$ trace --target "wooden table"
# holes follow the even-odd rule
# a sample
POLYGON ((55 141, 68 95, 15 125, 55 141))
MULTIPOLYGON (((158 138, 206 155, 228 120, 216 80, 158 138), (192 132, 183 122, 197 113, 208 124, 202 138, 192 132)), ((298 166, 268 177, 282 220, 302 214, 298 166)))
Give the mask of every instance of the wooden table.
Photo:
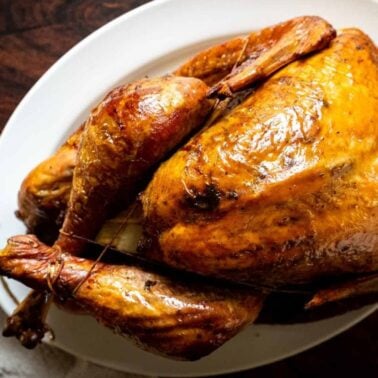
MULTIPOLYGON (((107 22, 139 5, 148 2, 147 0, 36 0, 0 0, 0 132, 20 100, 43 73, 64 53, 91 32, 107 22)), ((356 377, 361 378, 378 376, 378 311, 348 331, 317 347, 296 356, 268 366, 233 375, 241 377, 356 377)))

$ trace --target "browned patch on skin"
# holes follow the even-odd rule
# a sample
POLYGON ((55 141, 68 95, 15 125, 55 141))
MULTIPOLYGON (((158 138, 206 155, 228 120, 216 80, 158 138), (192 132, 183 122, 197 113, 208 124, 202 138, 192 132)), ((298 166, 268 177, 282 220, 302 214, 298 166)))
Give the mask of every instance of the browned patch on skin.
POLYGON ((220 202, 222 194, 215 185, 209 184, 211 185, 206 185, 204 191, 194 191, 190 190, 186 194, 184 198, 184 203, 190 208, 203 211, 212 211, 216 210, 220 202))

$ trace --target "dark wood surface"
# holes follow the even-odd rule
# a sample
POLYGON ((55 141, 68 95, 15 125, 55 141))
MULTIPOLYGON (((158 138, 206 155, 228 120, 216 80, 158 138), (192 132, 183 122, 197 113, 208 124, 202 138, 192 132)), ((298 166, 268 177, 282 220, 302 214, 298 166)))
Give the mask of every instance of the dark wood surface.
MULTIPOLYGON (((41 75, 62 55, 84 37, 102 25, 120 15, 148 1, 143 0, 5 0, 0 0, 0 133, 7 120, 21 99, 41 75)), ((317 347, 296 356, 268 366, 232 375, 233 376, 257 378, 264 377, 356 377, 361 378, 378 376, 378 311, 348 331, 317 347)))

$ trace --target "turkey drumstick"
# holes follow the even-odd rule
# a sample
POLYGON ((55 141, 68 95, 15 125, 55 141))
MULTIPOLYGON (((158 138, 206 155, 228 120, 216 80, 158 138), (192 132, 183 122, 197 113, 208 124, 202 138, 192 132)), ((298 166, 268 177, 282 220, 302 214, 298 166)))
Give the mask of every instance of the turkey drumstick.
MULTIPOLYGON (((71 308, 73 303, 82 313, 91 315, 118 334, 131 337, 138 345, 144 349, 176 359, 194 360, 208 354, 223 344, 256 318, 259 313, 264 295, 251 292, 250 289, 228 288, 189 281, 155 273, 147 268, 129 265, 114 265, 99 263, 72 298, 72 292, 91 269, 92 261, 83 259, 67 254, 62 254, 63 266, 53 285, 54 294, 58 296, 64 308, 65 299, 71 308)), ((46 278, 49 274, 49 269, 57 257, 58 251, 39 242, 34 236, 27 235, 9 238, 7 247, 0 254, 0 273, 16 279, 39 291, 50 291, 46 278)))
MULTIPOLYGON (((129 85, 119 87, 109 93, 101 103, 92 112, 84 127, 73 176, 72 187, 64 222, 58 239, 53 248, 76 255, 80 254, 85 246, 85 242, 75 237, 94 238, 105 219, 110 209, 121 196, 123 202, 131 201, 144 174, 178 143, 195 128, 201 125, 211 108, 211 102, 205 98, 208 88, 200 79, 169 76, 159 78, 143 79, 129 85)), ((22 303, 8 319, 3 334, 7 336, 16 336, 24 346, 31 348, 37 345, 46 329, 43 318, 47 313, 45 307, 49 305, 45 293, 41 292, 39 297, 34 293, 30 293, 30 304, 36 309, 40 303, 40 317, 36 316, 31 321, 27 318, 29 298, 25 299, 22 303)), ((38 311, 33 312, 38 316, 38 311)))

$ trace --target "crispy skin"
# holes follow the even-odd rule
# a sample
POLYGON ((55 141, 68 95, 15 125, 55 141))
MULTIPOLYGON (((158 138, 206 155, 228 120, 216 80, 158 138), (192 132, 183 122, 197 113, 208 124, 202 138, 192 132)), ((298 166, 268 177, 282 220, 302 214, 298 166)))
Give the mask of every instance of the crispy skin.
MULTIPOLYGON (((199 209, 203 213, 204 209, 207 214, 204 218, 202 214, 198 217, 202 221, 205 217, 206 221, 205 224, 209 219, 208 215, 213 211, 213 215, 210 215, 210 222, 214 219, 214 213, 216 219, 219 215, 218 208, 221 198, 224 193, 218 190, 218 188, 212 184, 207 184, 207 182, 202 192, 198 192, 193 194, 192 189, 184 186, 187 196, 185 197, 186 205, 189 205, 190 209, 188 213, 189 222, 186 218, 185 221, 186 223, 195 223, 197 215, 193 216, 192 212, 190 210, 193 210, 194 207, 197 213, 199 209)), ((67 229, 64 229, 63 238, 59 242, 65 249, 73 251, 79 251, 80 249, 76 243, 73 246, 71 243, 71 239, 65 237, 71 232, 78 233, 86 236, 86 231, 89 234, 94 233, 93 229, 98 227, 97 221, 101 224, 101 216, 105 215, 106 211, 97 210, 92 207, 88 204, 88 208, 92 213, 92 217, 88 217, 87 221, 90 221, 94 219, 96 220, 95 224, 88 225, 88 222, 86 222, 87 226, 85 228, 83 233, 77 225, 76 221, 82 222, 83 226, 85 222, 82 221, 80 214, 86 214, 86 212, 79 202, 74 201, 71 203, 79 205, 75 207, 73 213, 79 214, 78 218, 76 215, 69 217, 71 224, 71 226, 69 222, 67 229)), ((247 251, 241 251, 242 253, 237 252, 232 254, 229 260, 238 260, 242 262, 237 269, 230 269, 226 265, 226 275, 221 271, 220 275, 233 278, 237 274, 245 272, 245 266, 242 266, 244 262, 244 257, 239 255, 247 255, 254 254, 255 250, 251 251, 249 250, 247 251)), ((268 261, 268 269, 269 267, 269 263, 273 266, 272 272, 274 275, 274 269, 278 268, 279 274, 282 270, 282 265, 276 264, 276 261, 272 261, 276 258, 274 251, 274 249, 279 248, 279 245, 273 245, 273 252, 265 254, 260 253, 260 260, 263 261, 265 257, 269 257, 271 261, 268 261)), ((107 208, 107 201, 112 199, 116 197, 116 196, 112 189, 117 188, 117 185, 113 185, 113 177, 111 177, 110 181, 109 190, 109 197, 102 197, 101 195, 97 197, 97 202, 101 202, 102 209, 107 208)), ((156 243, 159 232, 166 227, 167 223, 164 223, 155 228, 156 224, 152 224, 148 231, 150 234, 146 240, 149 242, 151 241, 156 243)), ((244 83, 250 84, 249 80, 250 78, 251 67, 253 67, 254 62, 252 59, 251 66, 246 65, 242 68, 247 70, 244 72, 249 72, 246 79, 244 75, 239 76, 240 81, 245 79, 244 83)), ((236 200, 239 196, 237 192, 231 190, 227 195, 227 199, 232 199, 236 200)), ((101 187, 103 182, 107 183, 108 176, 109 175, 105 174, 105 181, 101 181, 101 183, 98 193, 105 193, 104 187, 101 187)), ((111 169, 115 168, 114 172, 117 174, 122 170, 118 165, 117 169, 117 162, 115 162, 115 166, 111 164, 111 169)), ((265 276, 266 270, 265 272, 266 266, 263 266, 262 272, 255 274, 254 275, 253 279, 258 278, 258 274, 261 274, 265 276)), ((305 280, 309 278, 305 275, 309 272, 301 272, 303 276, 299 275, 297 279, 302 280, 304 275, 306 276, 305 280)), ((278 282, 288 282, 287 278, 283 278, 278 275, 277 276, 279 280, 278 282)), ((242 273, 239 278, 249 280, 250 278, 248 275, 251 273, 247 273, 247 277, 245 278, 242 273)), ((133 190, 135 182, 132 183, 132 179, 126 184, 130 184, 130 185, 133 190)), ((267 63, 271 63, 276 60, 266 60, 262 59, 261 61, 267 63)), ((108 155, 112 157, 108 160, 113 162, 112 158, 117 156, 119 152, 113 155, 108 155)), ((83 170, 84 174, 80 174, 80 177, 84 177, 87 171, 84 167, 83 170)), ((205 272, 208 267, 209 259, 205 262, 205 272)), ((98 174, 102 170, 93 170, 92 173, 98 174)), ((230 92, 228 83, 225 87, 229 93, 230 92)), ((258 75, 253 76, 252 74, 253 79, 262 77, 258 75)), ((242 222, 249 222, 245 216, 242 222)), ((280 264, 284 259, 278 257, 280 264)), ((103 153, 107 154, 109 152, 106 148, 103 153)), ((262 71, 266 74, 270 74, 269 70, 267 71, 262 71)), ((123 189, 123 185, 120 184, 119 190, 123 189)), ((100 173, 98 177, 102 180, 103 178, 100 173)), ((157 252, 156 255, 160 255, 158 249, 154 252, 157 252)), ((123 180, 114 179, 119 183, 123 180)), ((93 130, 94 134, 96 134, 98 130, 93 130)), ((219 244, 223 243, 221 239, 219 239, 219 244)), ((84 198, 85 203, 87 203, 87 198, 84 198)), ((92 146, 92 143, 88 143, 88 146, 92 146)), ((86 187, 88 189, 93 185, 90 185, 86 187)), ((199 227, 197 231, 203 231, 199 227)), ((145 243, 145 247, 148 247, 148 243, 145 243)), ((272 50, 277 52, 277 48, 275 51, 273 46, 272 50)), ((272 58, 269 54, 265 56, 272 58)), ((139 169, 138 164, 134 165, 139 169)), ((240 72, 236 70, 236 75, 240 72)), ((143 174, 143 170, 143 169, 139 171, 143 174)), ((178 209, 178 216, 180 212, 180 209, 178 209)), ((375 244, 370 244, 374 248, 375 244)), ((209 274, 212 274, 211 270, 214 267, 212 267, 209 274)), ((238 220, 234 217, 233 221, 238 220)), ((294 269, 293 276, 296 274, 294 269)), ((354 241, 356 245, 359 242, 354 241)), ((221 87, 219 92, 222 93, 221 87)), ((76 191, 80 192, 80 188, 76 191)), ((220 228, 220 232, 222 232, 222 228, 220 228)), ((197 252, 199 251, 195 251, 194 256, 197 252)), ((87 150, 91 153, 90 149, 87 150)), ((369 232, 366 233, 370 236, 369 232)), ((208 242, 206 239, 205 244, 208 242)), ((227 92, 223 94, 228 94, 227 92)), ((237 184, 239 182, 234 182, 237 184)), ((81 190, 81 195, 83 192, 81 190)), ((250 205, 248 203, 247 207, 250 205)), ((212 242, 210 238, 210 243, 212 242)), ((216 255, 216 260, 218 257, 216 255)), ((216 270, 218 268, 215 266, 216 270)), ((219 274, 219 272, 214 273, 219 274)), ((266 66, 269 67, 269 64, 266 66)), ((280 66, 275 67, 279 68, 280 66)), ((361 236, 364 238, 364 235, 361 236)), ((105 128, 108 126, 107 124, 105 128)), ((127 185, 125 188, 127 189, 127 185)), ((118 189, 114 190, 117 191, 118 189)), ((95 195, 94 198, 97 196, 95 195)), ((135 163, 135 161, 132 162, 135 163)), ((338 168, 337 167, 336 172, 338 168)), ((223 214, 220 215, 223 216, 223 214)), ((357 236, 360 237, 360 235, 357 236)), ((195 240, 195 238, 192 239, 195 240)), ((155 247, 155 245, 152 246, 155 247)), ((173 258, 176 259, 176 257, 173 258)))
MULTIPOLYGON (((93 262, 66 254, 63 257, 64 265, 54 285, 55 292, 61 298, 69 300, 70 304, 74 303, 82 312, 94 316, 98 321, 121 335, 131 337, 138 345, 144 349, 173 358, 194 360, 204 356, 216 349, 256 318, 260 310, 263 298, 263 294, 256 294, 242 289, 219 287, 201 283, 190 282, 155 273, 147 269, 128 265, 112 265, 100 263, 72 298, 71 293, 87 274, 93 262)), ((0 252, 0 273, 16 279, 38 290, 48 290, 46 277, 49 271, 49 264, 54 263, 57 256, 55 250, 42 244, 33 235, 12 237, 6 248, 0 252)))
MULTIPOLYGON (((268 35, 271 34, 271 45, 268 44, 265 49, 260 45, 262 49, 258 54, 254 54, 244 62, 241 66, 234 70, 211 89, 210 94, 218 96, 232 96, 235 92, 269 76, 281 68, 303 56, 312 52, 323 49, 336 36, 336 32, 332 26, 319 17, 300 17, 278 25, 271 30, 264 30, 268 35)), ((261 36, 262 40, 270 40, 261 36)))
POLYGON ((54 155, 41 163, 29 173, 22 183, 18 196, 18 200, 19 210, 17 214, 24 222, 29 232, 35 233, 42 237, 51 233, 56 236, 58 227, 62 224, 72 185, 72 177, 74 168, 76 164, 77 152, 79 148, 83 127, 81 125, 67 140, 57 151, 54 155))
POLYGON ((359 30, 349 29, 341 32, 328 49, 301 61, 295 62, 275 74, 243 103, 222 120, 193 139, 158 169, 142 198, 145 218, 145 237, 140 249, 150 256, 173 266, 206 274, 273 285, 313 281, 325 276, 378 270, 378 166, 377 162, 378 104, 378 51, 371 40, 359 30))
MULTIPOLYGON (((77 192, 83 190, 87 193, 96 180, 101 185, 102 197, 96 202, 108 203, 120 190, 120 183, 124 194, 120 201, 126 203, 137 191, 138 181, 142 180, 146 171, 163 157, 193 129, 200 126, 210 109, 212 103, 205 98, 207 86, 198 80, 187 78, 167 78, 145 79, 117 88, 110 92, 92 113, 87 123, 79 128, 57 151, 54 155, 41 163, 28 174, 21 186, 19 194, 19 216, 25 223, 29 231, 36 234, 40 237, 55 236, 58 228, 62 225, 71 191, 73 174, 78 158, 79 162, 69 216, 62 231, 69 233, 75 230, 76 235, 83 231, 81 236, 94 237, 95 231, 80 230, 80 214, 73 214, 72 203, 77 207, 82 198, 77 192), (78 155, 84 125, 86 129, 83 151, 78 155), (116 149, 109 148, 108 143, 117 142, 116 149), (106 140, 107 133, 113 136, 106 140)), ((95 210, 93 206, 91 211, 98 217, 98 221, 88 223, 100 225, 107 211, 95 210)), ((88 199, 88 208, 94 201, 88 199)), ((87 210, 81 203, 83 213, 87 210)), ((90 219, 90 211, 85 220, 90 219)))
MULTIPOLYGON (((174 72, 175 76, 195 77, 203 80, 207 85, 219 84, 211 90, 215 93, 224 89, 229 91, 236 86, 241 89, 252 84, 256 81, 265 78, 281 67, 309 52, 325 47, 335 35, 335 30, 325 21, 319 17, 309 16, 300 17, 251 33, 247 36, 235 38, 201 52, 185 63, 174 72), (233 68, 238 65, 237 69, 233 68)), ((30 173, 24 181, 19 194, 20 217, 24 220, 30 232, 42 237, 51 233, 55 237, 57 229, 61 226, 68 200, 72 179, 72 172, 75 164, 78 144, 68 142, 56 152, 54 156, 48 159, 30 173)), ((72 137, 78 140, 81 136, 82 128, 72 137)))
POLYGON ((301 16, 263 29, 245 36, 235 38, 201 52, 185 63, 175 71, 175 75, 197 77, 209 84, 214 86, 211 91, 212 94, 218 94, 229 95, 258 81, 267 77, 282 67, 306 54, 326 47, 335 36, 336 32, 331 25, 321 18, 314 16, 301 16))
POLYGON ((83 242, 69 235, 73 234, 92 239, 99 230, 107 215, 110 208, 121 195, 124 202, 132 199, 140 182, 148 170, 160 160, 187 135, 201 125, 211 108, 211 102, 206 99, 207 86, 198 79, 168 76, 160 78, 142 79, 132 84, 120 87, 110 92, 92 113, 85 125, 73 178, 73 183, 68 207, 61 233, 57 243, 63 250, 78 254, 82 248, 83 242))

